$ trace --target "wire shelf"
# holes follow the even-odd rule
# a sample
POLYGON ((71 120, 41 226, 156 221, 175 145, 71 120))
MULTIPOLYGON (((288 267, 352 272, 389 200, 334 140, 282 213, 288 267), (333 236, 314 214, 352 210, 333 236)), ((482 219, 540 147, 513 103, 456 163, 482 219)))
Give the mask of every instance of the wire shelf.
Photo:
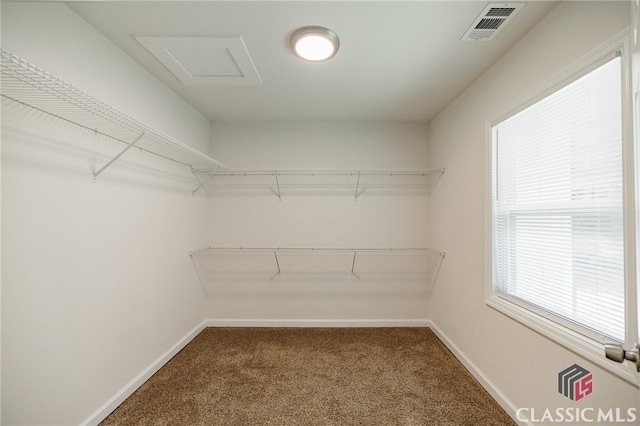
POLYGON ((366 277, 384 277, 389 278, 410 277, 427 282, 430 288, 433 284, 446 252, 425 248, 325 248, 303 247, 211 247, 190 253, 199 277, 203 283, 211 283, 247 279, 274 278, 278 276, 290 275, 311 277, 333 275, 351 275, 359 278, 366 277))
POLYGON ((124 149, 111 161, 102 168, 94 172, 94 178, 115 161, 130 148, 134 146, 141 150, 190 167, 225 168, 224 164, 173 138, 107 105, 54 76, 48 72, 2 48, 1 55, 1 96, 8 101, 27 106, 36 110, 124 144, 124 149))
POLYGON ((248 189, 269 189, 281 199, 282 189, 321 188, 350 188, 356 199, 367 189, 407 189, 418 190, 429 193, 443 174, 446 169, 428 169, 424 168, 406 169, 333 169, 327 168, 293 169, 202 169, 193 168, 192 171, 201 183, 195 188, 194 193, 203 188, 207 193, 248 189))
POLYGON ((351 255, 355 252, 359 255, 376 255, 380 256, 384 255, 389 256, 393 255, 397 256, 406 255, 438 256, 442 257, 447 253, 428 248, 409 248, 405 247, 397 248, 388 247, 360 248, 341 248, 319 247, 210 247, 203 249, 197 250, 190 252, 190 255, 203 256, 212 256, 229 254, 255 255, 269 255, 275 252, 280 254, 291 255, 351 255))

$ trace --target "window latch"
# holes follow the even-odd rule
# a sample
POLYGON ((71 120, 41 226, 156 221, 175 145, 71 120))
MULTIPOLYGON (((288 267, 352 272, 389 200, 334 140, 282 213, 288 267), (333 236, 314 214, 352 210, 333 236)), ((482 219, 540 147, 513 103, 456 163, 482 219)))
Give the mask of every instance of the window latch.
POLYGON ((605 354, 608 359, 621 363, 625 360, 631 361, 635 363, 637 371, 640 372, 640 344, 636 343, 633 349, 629 350, 625 350, 621 344, 608 343, 610 344, 605 344, 605 354))

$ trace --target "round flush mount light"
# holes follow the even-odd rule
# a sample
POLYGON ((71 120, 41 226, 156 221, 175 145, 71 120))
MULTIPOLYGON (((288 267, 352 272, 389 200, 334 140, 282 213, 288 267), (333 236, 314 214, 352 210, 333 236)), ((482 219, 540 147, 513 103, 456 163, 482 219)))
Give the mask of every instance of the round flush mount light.
POLYGON ((319 26, 305 26, 292 33, 290 40, 290 46, 295 55, 305 60, 315 62, 325 61, 330 59, 335 56, 339 48, 340 43, 337 34, 331 30, 327 28, 319 26))

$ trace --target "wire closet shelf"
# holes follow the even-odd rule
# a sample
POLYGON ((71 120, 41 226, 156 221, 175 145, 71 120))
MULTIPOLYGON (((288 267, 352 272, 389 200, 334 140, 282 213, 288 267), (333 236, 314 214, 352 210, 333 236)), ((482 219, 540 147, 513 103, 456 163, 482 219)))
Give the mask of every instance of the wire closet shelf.
POLYGON ((192 168, 227 168, 224 164, 185 144, 117 110, 74 87, 35 65, 4 49, 1 49, 1 88, 0 93, 6 101, 26 106, 94 133, 122 143, 124 147, 117 155, 100 168, 94 171, 94 179, 132 147, 192 168))
POLYGON ((207 192, 249 189, 270 188, 280 200, 283 189, 320 188, 339 188, 350 187, 356 199, 368 188, 404 189, 422 190, 429 193, 446 170, 442 168, 388 168, 384 169, 326 168, 266 169, 241 169, 229 168, 205 169, 191 168, 199 183, 193 193, 203 189, 207 192))
POLYGON ((247 278, 264 277, 272 278, 290 275, 300 276, 349 275, 357 277, 411 277, 426 281, 430 288, 435 281, 442 261, 446 253, 428 248, 403 247, 399 248, 327 248, 305 247, 210 247, 205 249, 193 251, 190 253, 200 279, 203 283, 247 278))
POLYGON ((356 200, 363 192, 381 188, 386 190, 409 189, 430 192, 445 170, 424 168, 408 169, 338 169, 316 168, 278 169, 232 169, 215 159, 123 113, 74 87, 41 68, 4 49, 0 49, 0 70, 1 80, 0 91, 3 101, 19 107, 23 106, 66 123, 70 123, 95 135, 99 135, 122 144, 122 149, 110 159, 106 159, 101 167, 96 166, 93 175, 94 180, 129 150, 134 147, 140 150, 189 167, 197 181, 193 194, 201 190, 205 192, 267 188, 281 199, 283 189, 293 191, 310 188, 349 188, 356 200))

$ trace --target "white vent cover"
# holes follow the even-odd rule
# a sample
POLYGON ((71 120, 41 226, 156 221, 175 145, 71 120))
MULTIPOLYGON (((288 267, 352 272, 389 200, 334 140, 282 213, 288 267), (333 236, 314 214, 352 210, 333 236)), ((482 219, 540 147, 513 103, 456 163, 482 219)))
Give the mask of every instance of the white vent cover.
POLYGON ((482 41, 486 41, 490 40, 496 35, 498 31, 504 27, 505 23, 515 16, 518 11, 524 7, 524 3, 489 3, 478 17, 473 23, 462 37, 461 40, 482 41))

